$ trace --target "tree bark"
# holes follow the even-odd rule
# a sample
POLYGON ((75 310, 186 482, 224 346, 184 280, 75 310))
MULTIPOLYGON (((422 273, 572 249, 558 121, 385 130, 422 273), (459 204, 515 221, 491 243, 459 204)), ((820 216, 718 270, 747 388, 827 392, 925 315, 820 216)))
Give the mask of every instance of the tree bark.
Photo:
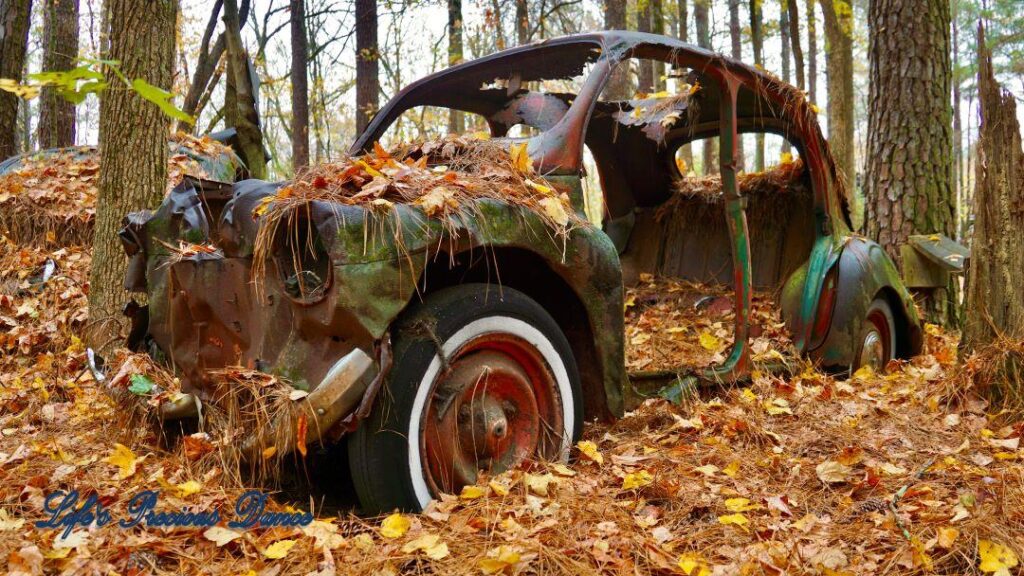
MULTIPOLYGON (((0 77, 20 81, 24 71, 32 4, 32 0, 0 0, 0 73, 0 77)), ((20 98, 6 91, 0 91, 0 159, 5 159, 18 154, 17 126, 20 98)))
POLYGON ((837 11, 834 0, 823 0, 821 4, 826 33, 827 112, 829 143, 838 168, 852 189, 855 181, 854 109, 853 60, 853 18, 852 11, 846 10, 837 11))
MULTIPOLYGON (((869 6, 870 43, 869 114, 866 151, 865 193, 867 208, 867 232, 898 264, 900 248, 911 234, 940 233, 955 237, 955 202, 952 190, 952 137, 950 37, 950 0, 872 0, 869 6)), ((929 321, 949 325, 956 324, 955 296, 949 289, 937 289, 925 293, 924 309, 929 321)))
MULTIPOLYGON (((665 17, 663 5, 663 0, 650 0, 651 12, 651 33, 658 35, 665 35, 665 17)), ((665 63, 661 61, 653 61, 653 88, 656 93, 665 90, 666 86, 665 75, 665 63)))
POLYGON ((225 110, 233 110, 232 115, 228 116, 229 124, 236 129, 242 158, 252 178, 265 179, 267 172, 267 161, 257 105, 257 96, 256 87, 252 84, 249 72, 249 60, 242 44, 237 0, 224 0, 224 19, 227 50, 227 67, 232 88, 226 92, 225 110), (228 96, 234 97, 229 101, 228 96))
MULTIPOLYGON (((742 61, 742 34, 739 11, 740 0, 728 0, 729 24, 731 47, 731 55, 733 59, 742 61)), ((734 161, 738 172, 744 170, 745 162, 745 158, 743 142, 743 135, 739 134, 737 140, 737 145, 734 154, 734 161)))
POLYGON ((817 39, 817 24, 815 10, 815 6, 816 0, 806 0, 806 7, 807 32, 808 40, 808 64, 807 85, 808 95, 811 102, 815 104, 817 95, 818 56, 817 39))
POLYGON ((363 132, 376 112, 379 104, 379 51, 377 37, 377 8, 375 0, 355 0, 356 22, 356 121, 357 133, 363 132))
MULTIPOLYGON (((637 58, 638 67, 637 78, 638 82, 637 91, 644 93, 652 93, 654 86, 654 74, 653 61, 647 58, 637 58)), ((636 27, 636 31, 647 33, 651 32, 651 0, 637 0, 636 7, 636 18, 637 22, 636 27)))
MULTIPOLYGON (((679 38, 684 42, 689 42, 689 19, 688 0, 678 0, 678 26, 679 38)), ((691 144, 686 144, 681 148, 679 153, 684 164, 687 169, 693 169, 693 153, 691 144)), ((682 80, 677 81, 682 83, 682 80)))
POLYGON ((530 42, 529 15, 528 4, 527 0, 515 0, 515 14, 517 38, 518 45, 524 45, 530 42))
MULTIPOLYGON (((448 23, 447 27, 448 39, 448 62, 449 66, 459 63, 463 60, 463 43, 462 26, 463 22, 462 9, 462 0, 448 0, 448 23)), ((465 130, 463 113, 457 110, 449 110, 449 116, 448 133, 453 134, 460 134, 465 130)))
MULTIPOLYGON (((978 87, 981 119, 975 192, 975 217, 971 260, 967 285, 962 345, 965 352, 984 352, 986 347, 1004 338, 1018 342, 1024 338, 1024 155, 1014 96, 998 84, 994 75, 991 52, 985 46, 984 31, 979 24, 978 39, 978 87)), ((990 378, 988 393, 997 406, 1019 410, 1024 408, 1024 358, 1019 351, 989 363, 995 366, 995 378, 990 378)))
MULTIPOLYGON (((755 65, 763 69, 764 65, 763 48, 763 26, 761 4, 762 0, 750 0, 749 5, 749 12, 751 27, 751 37, 754 61, 755 65)), ((763 133, 757 133, 755 136, 755 171, 760 172, 765 170, 765 137, 763 133)))
MULTIPOLYGON (((952 0, 952 60, 953 76, 952 80, 953 100, 953 162, 955 175, 953 179, 954 193, 957 200, 957 214, 961 220, 970 220, 964 217, 964 210, 969 208, 964 200, 964 192, 962 154, 962 144, 963 136, 961 116, 961 79, 959 75, 959 32, 958 28, 959 0, 952 0)), ((958 241, 963 241, 960 232, 959 221, 956 227, 958 241)))
POLYGON ((309 164, 309 112, 308 89, 308 42, 305 18, 305 0, 290 0, 291 17, 290 21, 292 54, 291 55, 291 81, 292 115, 291 127, 293 168, 296 172, 309 164))
MULTIPOLYGON (((628 74, 628 63, 624 63, 616 67, 605 90, 606 98, 612 100, 619 100, 628 98, 630 94, 630 82, 628 74)), ((626 30, 626 0, 604 0, 604 30, 626 30)))
POLYGON ((788 0, 788 16, 790 29, 789 33, 792 44, 792 52, 795 65, 795 74, 798 87, 802 90, 806 89, 805 76, 805 69, 803 51, 801 46, 799 9, 798 0, 788 0))
MULTIPOLYGON (((780 16, 779 23, 780 39, 781 77, 784 82, 789 83, 791 80, 791 55, 792 43, 790 37, 790 33, 791 29, 789 21, 788 0, 780 0, 780 16)), ((782 143, 781 150, 782 154, 787 154, 791 152, 791 143, 785 138, 782 143)))
MULTIPOLYGON (((123 219, 128 212, 155 207, 163 197, 167 183, 169 120, 158 107, 121 85, 113 83, 100 95, 99 143, 100 167, 89 296, 90 330, 86 337, 92 346, 98 348, 123 331, 123 322, 119 311, 128 298, 123 286, 127 262, 117 235, 123 219)), ((142 78, 154 86, 169 90, 172 86, 176 32, 177 3, 172 0, 109 0, 109 51, 104 58, 119 61, 121 70, 128 79, 142 78)))
MULTIPOLYGON (((698 45, 703 48, 711 50, 709 11, 711 0, 694 0, 694 16, 698 45)), ((708 138, 702 144, 702 172, 706 175, 718 173, 717 138, 708 138)))
MULTIPOLYGON (((79 12, 79 0, 46 0, 44 15, 43 50, 43 72, 66 71, 73 68, 78 54, 79 12)), ((58 95, 54 87, 44 87, 41 92, 38 136, 40 149, 71 146, 75 144, 76 119, 75 114, 75 105, 58 95)))
MULTIPOLYGON (((200 50, 195 69, 191 82, 184 98, 182 108, 187 114, 197 115, 202 111, 204 102, 216 84, 218 80, 216 73, 217 66, 226 51, 226 36, 222 31, 211 48, 210 43, 218 21, 223 4, 223 0, 215 0, 207 26, 201 41, 200 50)), ((241 26, 247 20, 250 7, 250 0, 242 0, 239 6, 239 14, 238 21, 241 26)))

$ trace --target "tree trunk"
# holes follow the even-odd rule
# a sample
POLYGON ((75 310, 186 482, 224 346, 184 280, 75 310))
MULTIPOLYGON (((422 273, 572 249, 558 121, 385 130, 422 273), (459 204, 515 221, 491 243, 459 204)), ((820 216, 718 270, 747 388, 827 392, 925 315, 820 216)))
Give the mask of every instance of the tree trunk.
MULTIPOLYGON (((751 37, 754 61, 755 65, 763 69, 764 64, 763 47, 764 40, 763 35, 763 26, 761 4, 762 0, 750 0, 749 5, 749 12, 751 27, 751 37)), ((757 133, 755 136, 755 171, 760 172, 765 169, 765 138, 763 133, 757 133)))
POLYGON ((808 58, 807 88, 809 98, 812 103, 816 103, 817 91, 818 59, 817 36, 817 26, 815 10, 815 6, 816 0, 806 0, 806 6, 807 14, 808 58))
MULTIPOLYGON (((32 0, 0 0, 0 73, 0 77, 20 81, 24 69, 30 23, 32 0)), ((20 98, 6 91, 0 91, 0 160, 18 154, 17 129, 20 98)))
MULTIPOLYGON (((966 297, 962 345, 965 352, 985 352, 986 347, 1004 338, 1017 343, 1024 338, 1024 154, 1014 95, 997 84, 994 75, 991 52, 985 46, 983 29, 979 24, 978 85, 981 119, 974 199, 975 203, 975 221, 966 297)), ((987 364, 995 368, 995 377, 989 379, 987 392, 997 406, 1020 410, 1024 407, 1024 358, 1019 350, 1014 354, 1008 354, 987 364)))
POLYGON ((249 69, 249 60, 242 44, 237 0, 224 0, 224 19, 227 50, 227 66, 233 89, 226 92, 226 98, 229 93, 235 98, 225 101, 226 110, 234 110, 234 117, 228 116, 237 133, 241 155, 252 178, 265 179, 267 172, 267 161, 258 111, 256 87, 252 84, 249 69))
POLYGON ((291 38, 292 52, 291 56, 292 138, 292 155, 293 167, 296 172, 309 164, 309 113, 308 90, 308 43, 305 18, 305 0, 290 0, 291 14, 291 38))
MULTIPOLYGON (((679 38, 684 42, 689 42, 689 19, 688 0, 678 0, 678 26, 679 38)), ((691 144, 685 144, 680 150, 679 154, 685 166, 688 170, 693 168, 693 153, 691 144)), ((682 84, 682 79, 677 81, 682 84)))
MULTIPOLYGON (((698 45, 703 48, 711 50, 709 11, 711 0, 694 0, 694 16, 698 45)), ((702 171, 704 175, 717 174, 718 170, 717 138, 707 138, 702 144, 702 171)))
POLYGON ((798 87, 802 90, 806 89, 805 77, 804 73, 805 69, 803 53, 800 36, 800 21, 798 0, 788 0, 788 16, 790 29, 789 33, 792 44, 792 50, 795 66, 795 74, 798 87))
MULTIPOLYGON (((637 58, 638 68, 638 84, 637 88, 638 92, 647 93, 652 93, 654 86, 654 74, 653 61, 646 58, 637 58)), ((636 4, 636 18, 637 22, 636 27, 636 31, 647 33, 651 32, 651 0, 638 0, 636 4)))
POLYGON ((355 0, 356 22, 356 120, 357 134, 363 132, 376 112, 379 104, 379 53, 377 37, 378 29, 376 0, 355 0))
MULTIPOLYGON (((781 58, 781 79, 787 83, 791 82, 791 51, 792 45, 790 37, 791 28, 789 23, 788 0, 780 0, 780 17, 779 22, 781 58)), ((782 154, 787 154, 791 152, 791 145, 789 141, 784 138, 781 148, 782 154)))
POLYGON ((854 110, 853 59, 853 21, 852 12, 845 10, 838 13, 832 0, 822 0, 821 5, 825 23, 826 39, 827 113, 829 142, 837 165, 852 191, 855 183, 854 110))
MULTIPOLYGON (((45 5, 43 41, 43 72, 66 71, 73 68, 78 54, 78 27, 79 4, 78 0, 46 0, 45 5)), ((75 142, 75 105, 58 95, 54 87, 44 87, 41 93, 38 135, 40 149, 74 146, 75 142)))
MULTIPOLYGON (((867 234, 879 243, 898 264, 900 247, 913 234, 940 233, 955 237, 955 203, 952 191, 952 136, 950 38, 950 0, 871 0, 869 7, 870 42, 869 113, 866 150, 865 193, 867 209, 867 234)), ((925 294, 924 309, 929 322, 956 325, 955 292, 940 287, 925 294)))
MULTIPOLYGON (((201 41, 199 54, 191 82, 184 98, 182 108, 187 114, 194 115, 201 113, 204 104, 218 81, 217 66, 226 51, 226 36, 222 31, 211 48, 210 43, 218 21, 223 4, 223 0, 215 0, 208 23, 201 41)), ((243 26, 248 17, 250 6, 250 0, 242 0, 239 6, 239 24, 243 26)))
MULTIPOLYGON (((448 0, 448 24, 447 28, 448 38, 448 62, 449 66, 459 63, 463 60, 462 11, 462 0, 448 0)), ((457 110, 449 110, 449 117, 448 132, 452 134, 459 134, 465 131, 463 113, 457 110)))
MULTIPOLYGON (((665 17, 663 5, 663 0, 650 0, 651 12, 651 33, 658 35, 665 35, 665 17)), ((661 61, 653 61, 653 90, 657 93, 666 89, 665 72, 665 63, 661 61)))
POLYGON ((527 0, 515 0, 515 12, 517 39, 518 45, 524 45, 529 43, 530 34, 529 31, 529 13, 527 0))
MULTIPOLYGON (((605 90, 606 99, 619 100, 628 98, 630 94, 630 80, 628 74, 628 63, 624 63, 616 67, 605 90)), ((626 30, 626 0, 604 0, 604 30, 626 30)))
MULTIPOLYGON (((729 24, 731 47, 731 55, 734 60, 742 60, 742 32, 739 12, 740 0, 728 0, 729 24)), ((734 156, 735 167, 737 172, 744 170, 745 160, 743 141, 743 135, 739 134, 737 140, 734 156)))
MULTIPOLYGON (((100 167, 89 296, 90 324, 92 328, 87 335, 90 344, 97 348, 122 333, 123 323, 120 310, 127 298, 123 285, 127 262, 117 235, 125 215, 132 211, 155 208, 163 197, 167 183, 169 121, 159 108, 123 86, 113 84, 101 93, 99 128, 100 167)), ((155 86, 168 90, 172 87, 176 33, 177 3, 172 0, 109 0, 109 51, 104 58, 119 61, 121 70, 128 79, 141 78, 155 86)))
MULTIPOLYGON (((952 0, 952 57, 953 77, 952 81, 953 97, 953 162, 955 175, 953 179, 954 193, 957 200, 957 214, 961 220, 970 219, 965 217, 964 211, 969 208, 964 199, 963 167, 962 162, 962 145, 963 137, 961 115, 961 79, 959 73, 959 33, 958 28, 959 0, 952 0)), ((958 222, 956 227, 957 231, 957 240, 962 242, 958 222)))

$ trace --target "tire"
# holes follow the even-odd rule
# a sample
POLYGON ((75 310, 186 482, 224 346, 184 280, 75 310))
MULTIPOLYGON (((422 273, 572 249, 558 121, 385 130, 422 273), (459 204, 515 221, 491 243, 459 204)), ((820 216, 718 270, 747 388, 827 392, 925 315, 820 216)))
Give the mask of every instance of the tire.
POLYGON ((870 365, 877 371, 883 371, 888 362, 896 358, 895 349, 896 325, 890 305, 884 298, 876 298, 869 307, 863 321, 852 368, 851 373, 866 365, 870 365))
POLYGON ((510 288, 484 284, 466 284, 434 292, 405 312, 392 330, 394 364, 371 414, 348 439, 350 466, 354 488, 365 513, 382 513, 397 509, 419 512, 440 492, 458 493, 462 485, 473 483, 481 464, 493 473, 519 465, 525 459, 567 460, 569 448, 580 437, 583 415, 579 373, 567 339, 549 313, 525 294, 510 288))

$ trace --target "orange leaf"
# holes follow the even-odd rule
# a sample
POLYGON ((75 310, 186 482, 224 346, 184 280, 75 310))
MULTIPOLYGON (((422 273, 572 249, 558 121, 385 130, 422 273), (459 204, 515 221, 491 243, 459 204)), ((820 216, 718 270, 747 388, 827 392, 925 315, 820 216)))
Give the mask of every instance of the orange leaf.
POLYGON ((300 454, 305 458, 307 454, 306 439, 308 424, 306 415, 302 414, 299 418, 297 426, 297 442, 296 447, 300 454))

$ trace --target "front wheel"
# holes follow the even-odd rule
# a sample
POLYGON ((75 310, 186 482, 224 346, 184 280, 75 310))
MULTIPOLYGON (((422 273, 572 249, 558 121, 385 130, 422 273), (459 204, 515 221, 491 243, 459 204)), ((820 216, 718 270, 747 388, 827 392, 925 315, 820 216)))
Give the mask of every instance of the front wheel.
POLYGON ((887 301, 881 298, 876 298, 869 307, 861 331, 861 336, 853 370, 869 365, 876 372, 884 370, 889 361, 895 358, 895 340, 896 328, 893 314, 887 301))
POLYGON ((463 486, 476 483, 479 472, 494 474, 516 467, 527 460, 564 460, 582 428, 582 403, 578 371, 568 342, 555 321, 542 307, 520 291, 484 284, 467 284, 434 292, 405 313, 394 329, 394 366, 370 416, 349 439, 349 456, 354 485, 365 512, 385 512, 393 509, 420 510, 440 493, 458 493, 463 486))

